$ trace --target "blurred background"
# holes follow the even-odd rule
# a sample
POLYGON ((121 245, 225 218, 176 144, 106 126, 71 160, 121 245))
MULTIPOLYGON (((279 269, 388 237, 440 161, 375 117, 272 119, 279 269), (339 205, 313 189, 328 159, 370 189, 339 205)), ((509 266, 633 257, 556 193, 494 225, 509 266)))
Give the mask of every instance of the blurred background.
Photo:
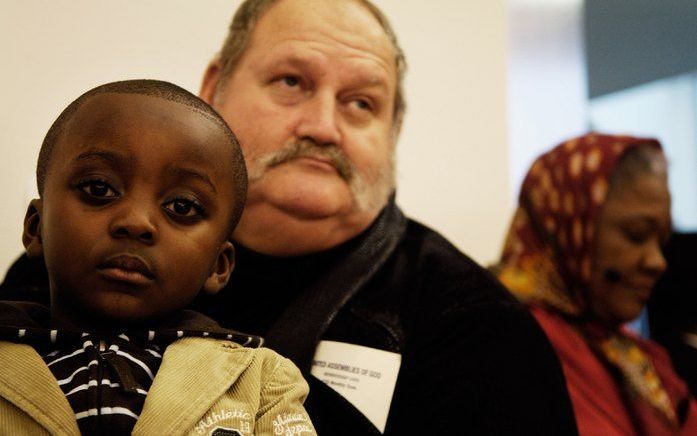
MULTIPOLYGON (((408 214, 437 229, 483 265, 496 260, 516 199, 518 186, 532 159, 565 138, 591 130, 654 136, 662 141, 670 159, 674 225, 681 233, 697 230, 697 42, 697 2, 686 0, 645 0, 619 1, 595 0, 374 0, 391 19, 409 61, 406 83, 408 110, 398 149, 398 200, 408 214)), ((4 62, 0 73, 3 101, 0 112, 0 275, 21 252, 20 234, 26 205, 36 194, 34 172, 39 146, 51 122, 69 102, 88 89, 105 82, 133 78, 156 78, 174 82, 197 94, 202 73, 220 45, 238 0, 154 0, 128 1, 82 0, 25 0, 0 3, 0 53, 4 62)))

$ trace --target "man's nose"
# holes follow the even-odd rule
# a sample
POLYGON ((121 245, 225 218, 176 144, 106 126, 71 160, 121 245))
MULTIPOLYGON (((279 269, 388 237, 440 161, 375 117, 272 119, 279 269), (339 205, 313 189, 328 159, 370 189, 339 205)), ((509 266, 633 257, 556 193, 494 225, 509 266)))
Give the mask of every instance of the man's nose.
POLYGON ((136 240, 152 246, 156 241, 158 236, 158 228, 154 220, 154 215, 160 211, 155 211, 150 207, 144 206, 141 202, 129 201, 124 201, 115 212, 110 225, 109 231, 112 237, 119 239, 126 238, 136 240))
POLYGON ((335 96, 330 92, 317 92, 311 97, 304 101, 300 107, 300 119, 296 128, 296 135, 300 138, 307 139, 311 139, 319 145, 326 145, 330 144, 337 145, 341 142, 341 133, 338 118, 339 117, 337 103, 335 96))

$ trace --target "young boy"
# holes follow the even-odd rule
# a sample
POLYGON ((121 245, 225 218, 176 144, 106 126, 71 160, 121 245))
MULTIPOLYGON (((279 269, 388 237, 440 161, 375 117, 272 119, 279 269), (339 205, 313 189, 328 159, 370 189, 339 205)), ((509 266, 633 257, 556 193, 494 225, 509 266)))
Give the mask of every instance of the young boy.
POLYGON ((36 172, 40 198, 32 201, 25 216, 23 242, 30 257, 43 257, 50 277, 51 309, 31 303, 0 302, 0 434, 210 434, 215 435, 316 434, 302 405, 309 389, 297 368, 288 360, 261 346, 261 339, 225 330, 199 313, 182 310, 199 292, 215 293, 226 284, 234 265, 234 250, 229 237, 241 214, 246 196, 246 171, 239 145, 224 121, 206 104, 187 91, 166 82, 140 80, 110 83, 85 93, 65 109, 51 127, 42 145, 36 172))

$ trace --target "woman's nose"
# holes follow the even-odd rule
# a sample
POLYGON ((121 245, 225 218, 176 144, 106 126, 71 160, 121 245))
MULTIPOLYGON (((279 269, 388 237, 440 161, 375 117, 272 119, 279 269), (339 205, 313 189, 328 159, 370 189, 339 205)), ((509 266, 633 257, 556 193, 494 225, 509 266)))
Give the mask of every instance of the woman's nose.
POLYGON ((667 267, 667 262, 663 253, 663 248, 659 242, 651 242, 648 247, 644 257, 644 268, 649 271, 658 276, 662 275, 665 271, 667 267))

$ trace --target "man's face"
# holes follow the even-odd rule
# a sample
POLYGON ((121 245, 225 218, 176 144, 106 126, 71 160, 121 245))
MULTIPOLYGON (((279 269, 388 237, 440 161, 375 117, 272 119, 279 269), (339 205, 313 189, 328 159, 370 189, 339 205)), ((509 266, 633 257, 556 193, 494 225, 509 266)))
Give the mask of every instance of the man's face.
POLYGON ((184 306, 202 289, 214 292, 227 280, 232 264, 232 246, 226 239, 235 194, 232 185, 229 143, 220 127, 186 106, 156 97, 121 94, 103 94, 91 98, 80 107, 66 128, 54 150, 42 199, 34 202, 40 217, 39 226, 42 248, 50 279, 53 312, 74 322, 92 325, 96 321, 141 321, 169 313, 184 306))
POLYGON ((239 230, 244 228, 255 210, 285 214, 299 220, 317 220, 337 218, 348 224, 364 228, 373 220, 386 201, 394 186, 393 149, 393 105, 396 83, 396 68, 392 45, 373 16, 361 6, 352 1, 281 0, 267 11, 257 24, 250 44, 225 86, 213 99, 214 106, 228 122, 240 140, 249 170, 250 184, 248 200, 239 230))
POLYGON ((595 264, 592 269, 589 293, 591 310, 596 317, 612 325, 620 324, 635 319, 640 313, 650 296, 652 288, 666 268, 666 262, 662 253, 662 248, 671 232, 670 208, 670 197, 666 181, 663 177, 641 173, 630 181, 622 182, 611 190, 608 199, 601 212, 598 224, 595 254, 595 264))

